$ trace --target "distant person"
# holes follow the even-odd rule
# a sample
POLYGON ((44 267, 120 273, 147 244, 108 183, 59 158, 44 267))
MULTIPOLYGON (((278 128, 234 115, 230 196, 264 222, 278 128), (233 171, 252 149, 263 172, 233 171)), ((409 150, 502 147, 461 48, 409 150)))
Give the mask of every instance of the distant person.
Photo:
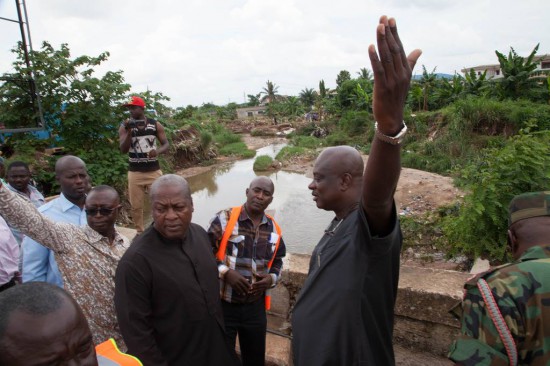
POLYGON ((262 176, 253 179, 246 191, 246 202, 241 206, 226 209, 217 213, 210 223, 208 234, 215 254, 217 258, 220 281, 220 291, 226 331, 234 348, 238 334, 242 362, 244 366, 260 366, 265 364, 266 336, 267 319, 266 310, 270 299, 266 292, 275 286, 280 278, 282 266, 282 259, 287 252, 281 236, 281 230, 273 218, 264 213, 273 199, 274 185, 271 179, 262 176))
POLYGON ((130 118, 125 120, 121 125, 119 129, 120 152, 129 154, 128 191, 129 200, 131 205, 131 214, 137 233, 140 234, 144 229, 143 207, 144 203, 144 195, 149 189, 154 180, 162 175, 157 155, 167 152, 169 148, 169 142, 166 136, 163 126, 157 121, 151 118, 145 117, 145 103, 141 97, 133 96, 129 102, 123 105, 130 111, 130 118), (161 146, 157 149, 157 139, 161 146))
POLYGON ((1 215, 0 218, 0 292, 12 287, 21 282, 21 274, 19 268, 20 248, 10 228, 1 215))
POLYGON ((150 192, 153 220, 153 224, 141 235, 135 238, 132 245, 120 260, 116 273, 115 305, 120 328, 129 353, 135 355, 147 366, 157 365, 172 366, 188 365, 213 366, 230 366, 236 363, 235 351, 230 349, 225 332, 219 293, 218 271, 205 230, 198 225, 191 223, 193 206, 190 190, 186 179, 169 173, 159 178, 152 184, 150 192))
POLYGON ((315 161, 312 181, 309 186, 318 208, 334 212, 335 216, 312 253, 308 276, 300 292, 293 310, 292 321, 294 366, 324 365, 391 365, 395 364, 392 344, 393 314, 399 275, 399 260, 402 238, 393 197, 401 170, 400 158, 401 140, 406 131, 403 115, 413 67, 421 53, 418 49, 406 56, 399 38, 395 20, 382 16, 376 30, 379 56, 371 44, 369 51, 374 77, 373 114, 377 123, 365 172, 363 175, 363 161, 359 152, 350 146, 331 147, 324 150, 315 161))
MULTIPOLYGON (((90 179, 84 162, 78 157, 67 155, 57 160, 55 166, 55 178, 60 187, 60 196, 39 207, 38 211, 55 222, 63 222, 73 224, 77 226, 85 226, 87 222, 84 206, 87 192, 89 191, 89 183, 90 179)), ((56 262, 54 252, 32 239, 27 237, 23 241, 21 246, 23 250, 23 282, 43 281, 63 287, 63 280, 56 262)))
POLYGON ((27 283, 4 292, 0 294, 0 365, 18 366, 45 365, 114 366, 119 365, 138 366, 142 364, 134 357, 118 352, 110 340, 95 347, 87 321, 80 307, 70 295, 62 289, 48 283, 27 283))
MULTIPOLYGON (((44 196, 35 187, 30 184, 31 178, 31 173, 27 164, 21 161, 14 161, 9 164, 6 177, 8 183, 7 187, 13 191, 29 199, 37 208, 43 205, 45 202, 44 196)), ((22 240, 24 239, 24 235, 14 228, 11 229, 19 245, 21 245, 22 240)))
POLYGON ((25 234, 55 251, 58 264, 67 290, 76 300, 82 308, 88 320, 96 344, 112 337, 120 344, 121 340, 115 315, 113 298, 114 294, 114 274, 118 261, 129 246, 129 240, 116 231, 115 224, 121 207, 118 193, 110 186, 98 186, 92 189, 86 198, 85 209, 89 225, 82 227, 67 223, 54 222, 40 213, 30 202, 1 185, 0 190, 0 213, 8 222, 17 227, 25 234))
POLYGON ((508 245, 515 262, 494 268, 475 277, 465 284, 464 300, 451 311, 461 319, 461 336, 452 344, 449 358, 459 365, 471 366, 478 365, 550 365, 550 191, 519 194, 513 198, 509 207, 508 245))

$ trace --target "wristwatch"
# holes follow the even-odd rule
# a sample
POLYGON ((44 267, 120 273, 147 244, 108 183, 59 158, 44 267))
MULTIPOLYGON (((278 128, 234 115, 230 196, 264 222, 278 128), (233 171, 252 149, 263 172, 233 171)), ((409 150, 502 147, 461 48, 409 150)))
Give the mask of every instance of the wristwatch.
POLYGON ((375 137, 380 140, 387 143, 394 145, 398 145, 401 144, 407 131, 407 127, 404 121, 403 120, 403 125, 402 129, 398 132, 398 134, 394 136, 390 136, 386 135, 379 131, 378 126, 378 122, 375 123, 375 137))

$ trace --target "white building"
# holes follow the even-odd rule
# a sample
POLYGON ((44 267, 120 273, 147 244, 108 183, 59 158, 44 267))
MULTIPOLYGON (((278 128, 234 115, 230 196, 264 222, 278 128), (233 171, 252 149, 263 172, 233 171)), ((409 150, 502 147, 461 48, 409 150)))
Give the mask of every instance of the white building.
MULTIPOLYGON (((477 75, 477 76, 481 76, 485 70, 487 71, 486 78, 492 78, 497 79, 503 77, 500 68, 500 64, 493 64, 489 65, 483 65, 466 68, 460 71, 465 74, 470 72, 471 69, 474 69, 477 75)), ((538 65, 534 72, 534 77, 543 74, 550 74, 550 54, 544 54, 546 55, 535 56, 532 61, 538 65)))

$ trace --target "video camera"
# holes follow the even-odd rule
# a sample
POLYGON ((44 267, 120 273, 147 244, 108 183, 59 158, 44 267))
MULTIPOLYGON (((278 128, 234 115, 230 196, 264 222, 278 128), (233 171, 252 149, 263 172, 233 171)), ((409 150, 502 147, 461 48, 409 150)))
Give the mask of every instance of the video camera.
POLYGON ((142 119, 141 120, 137 120, 130 118, 127 125, 129 129, 136 128, 139 126, 144 126, 146 123, 146 121, 142 119))

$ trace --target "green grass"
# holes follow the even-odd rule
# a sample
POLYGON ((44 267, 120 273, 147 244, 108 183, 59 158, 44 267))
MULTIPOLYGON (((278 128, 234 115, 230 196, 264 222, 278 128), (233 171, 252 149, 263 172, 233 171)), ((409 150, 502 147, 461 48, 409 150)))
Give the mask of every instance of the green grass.
POLYGON ((234 142, 224 146, 219 150, 220 154, 227 156, 237 156, 243 158, 251 158, 255 156, 256 152, 253 150, 249 150, 244 142, 234 142))
POLYGON ((269 156, 265 155, 261 155, 256 158, 253 166, 253 170, 256 171, 265 171, 269 169, 273 162, 273 159, 269 156))

